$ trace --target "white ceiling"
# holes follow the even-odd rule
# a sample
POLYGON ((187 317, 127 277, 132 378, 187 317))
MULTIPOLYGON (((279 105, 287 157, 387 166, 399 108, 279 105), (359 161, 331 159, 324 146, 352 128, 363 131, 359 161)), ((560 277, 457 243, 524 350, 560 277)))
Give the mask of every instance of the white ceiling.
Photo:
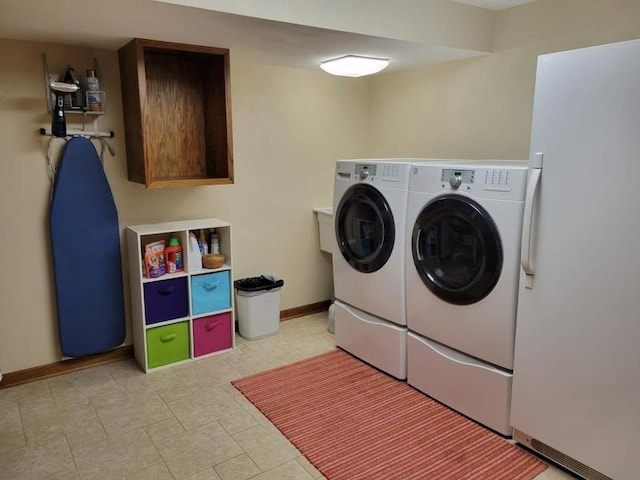
POLYGON ((367 0, 367 11, 362 13, 362 0, 293 0, 188 0, 22 0, 0 0, 0 37, 14 39, 113 49, 120 48, 134 37, 229 48, 234 55, 269 64, 305 68, 317 68, 321 61, 349 54, 367 55, 390 58, 392 63, 385 72, 483 55, 491 52, 494 9, 524 3, 528 0, 367 0))

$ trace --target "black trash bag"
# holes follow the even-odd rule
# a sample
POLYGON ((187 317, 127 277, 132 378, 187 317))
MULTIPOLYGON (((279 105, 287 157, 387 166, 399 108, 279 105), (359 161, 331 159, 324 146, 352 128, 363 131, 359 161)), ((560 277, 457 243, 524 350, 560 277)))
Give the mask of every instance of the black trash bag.
POLYGON ((251 277, 240 279, 234 281, 234 286, 237 290, 249 292, 266 291, 282 287, 284 283, 283 279, 278 279, 272 276, 261 275, 257 277, 251 277))

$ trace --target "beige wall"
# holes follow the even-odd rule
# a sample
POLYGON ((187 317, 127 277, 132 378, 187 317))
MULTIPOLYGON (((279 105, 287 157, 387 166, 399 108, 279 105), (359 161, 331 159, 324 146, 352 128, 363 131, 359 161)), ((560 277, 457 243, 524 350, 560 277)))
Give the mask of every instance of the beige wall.
POLYGON ((311 208, 331 205, 333 163, 336 158, 400 156, 478 158, 527 158, 537 54, 640 37, 640 0, 542 0, 496 14, 495 53, 485 57, 374 77, 370 80, 338 79, 316 71, 260 66, 232 55, 232 94, 236 181, 235 185, 152 191, 127 181, 116 52, 0 40, 0 213, 5 251, 0 278, 0 369, 9 372, 58 361, 59 355, 47 222, 50 187, 46 159, 46 140, 34 133, 50 121, 44 110, 41 53, 47 51, 51 68, 63 69, 68 62, 84 70, 97 55, 105 78, 108 114, 101 120, 100 129, 114 129, 116 157, 106 159, 105 167, 119 212, 121 225, 213 216, 229 220, 233 225, 235 278, 268 272, 285 278, 281 308, 289 308, 328 299, 331 291, 330 262, 318 249, 316 224, 311 208))
POLYGON ((493 55, 374 77, 371 84, 370 141, 369 154, 375 156, 397 156, 401 155, 427 157, 527 159, 529 154, 529 141, 537 55, 557 51, 636 38, 640 37, 640 0, 539 0, 530 4, 497 12, 493 55))
MULTIPOLYGON (((90 66, 94 56, 98 57, 107 93, 107 114, 100 119, 100 130, 114 130, 116 157, 105 157, 105 169, 118 208, 120 226, 213 216, 230 221, 233 227, 234 278, 269 272, 286 280, 281 297, 283 310, 331 298, 331 266, 327 256, 319 251, 317 226, 312 208, 331 205, 333 169, 336 158, 361 156, 365 141, 368 101, 366 80, 338 79, 318 71, 261 66, 232 56, 232 87, 235 185, 159 190, 148 190, 127 180, 117 52, 0 40, 0 182, 0 217, 5 245, 0 280, 0 369, 5 373, 51 363, 60 359, 47 222, 50 191, 47 162, 47 139, 36 134, 38 128, 51 125, 45 110, 41 54, 46 51, 51 71, 60 71, 69 63, 81 71, 90 66)), ((59 152, 62 140, 54 140, 54 152, 59 152)), ((68 235, 82 235, 81 227, 68 235)), ((74 120, 67 114, 68 124, 74 120)), ((130 333, 125 343, 131 343, 130 333)))

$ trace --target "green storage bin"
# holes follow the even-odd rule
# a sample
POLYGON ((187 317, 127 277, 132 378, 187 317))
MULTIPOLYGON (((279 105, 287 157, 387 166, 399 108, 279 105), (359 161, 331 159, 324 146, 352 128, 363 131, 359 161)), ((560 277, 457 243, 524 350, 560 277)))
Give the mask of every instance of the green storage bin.
POLYGON ((181 323, 172 324, 159 327, 151 328, 146 331, 148 368, 153 368, 189 359, 190 358, 189 337, 189 329, 188 322, 179 322, 181 323))

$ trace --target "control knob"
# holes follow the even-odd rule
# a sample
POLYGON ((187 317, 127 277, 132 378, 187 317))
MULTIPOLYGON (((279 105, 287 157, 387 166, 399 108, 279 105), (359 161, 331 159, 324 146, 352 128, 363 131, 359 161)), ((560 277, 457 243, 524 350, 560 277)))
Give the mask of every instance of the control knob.
POLYGON ((361 180, 363 180, 367 178, 369 173, 367 169, 364 169, 360 171, 360 175, 359 175, 361 180))
POLYGON ((457 189, 462 184, 462 180, 461 176, 457 175, 452 175, 449 181, 450 185, 453 189, 457 189))

